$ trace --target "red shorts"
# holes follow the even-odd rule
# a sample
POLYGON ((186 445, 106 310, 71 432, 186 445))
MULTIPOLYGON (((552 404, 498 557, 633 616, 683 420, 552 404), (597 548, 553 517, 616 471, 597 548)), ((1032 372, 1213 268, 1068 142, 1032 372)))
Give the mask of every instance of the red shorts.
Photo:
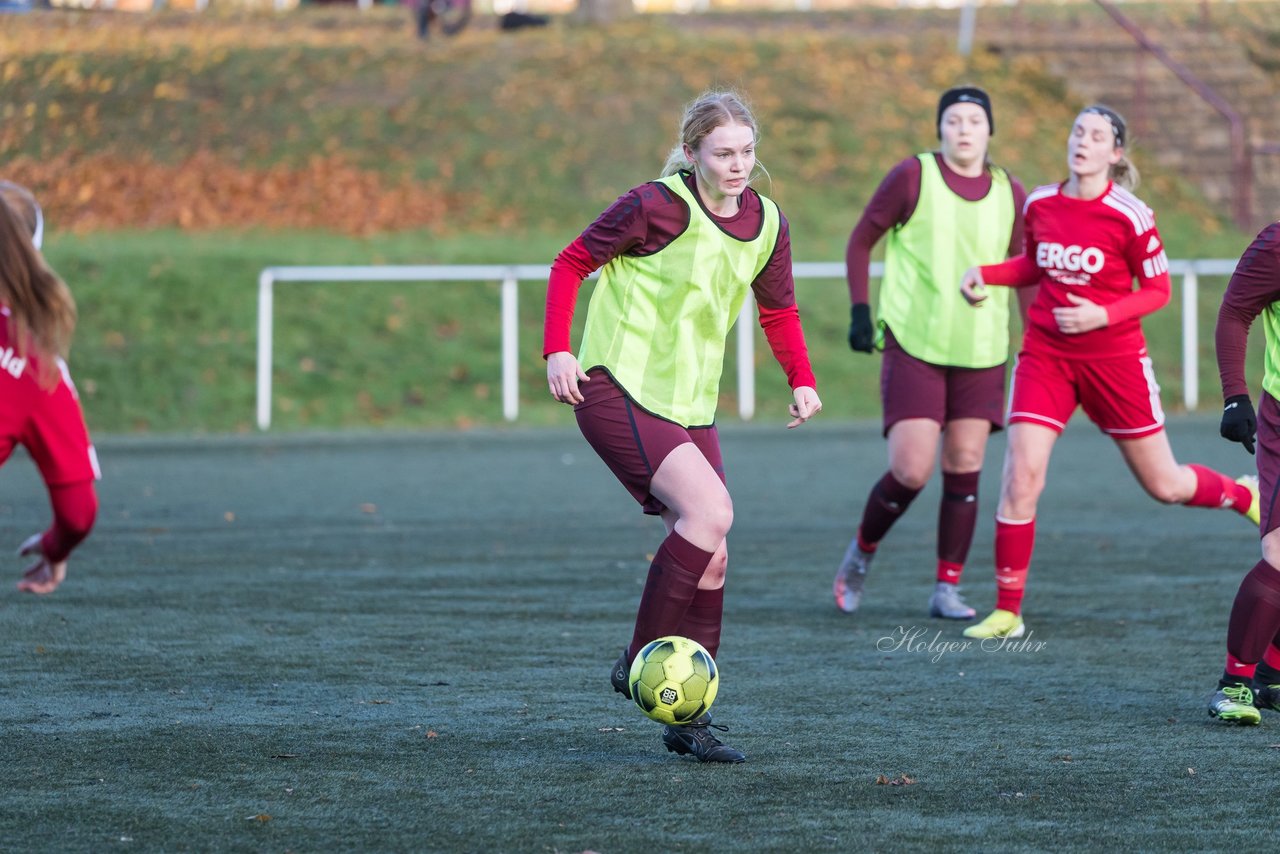
POLYGON ((631 401, 606 372, 600 369, 588 371, 591 380, 578 386, 585 399, 574 408, 581 431, 596 452, 642 507, 645 514, 658 515, 667 507, 648 491, 652 476, 672 450, 685 443, 694 443, 724 483, 725 475, 716 426, 688 428, 650 414, 631 401))
POLYGON ((1071 359, 1025 350, 1016 358, 1010 392, 1008 423, 1037 423, 1061 433, 1077 407, 1081 406, 1089 418, 1105 433, 1116 439, 1134 439, 1156 434, 1163 430, 1165 418, 1151 360, 1144 349, 1136 355, 1092 360, 1071 359))
POLYGON ((1257 437, 1256 460, 1259 479, 1260 507, 1260 532, 1263 537, 1280 526, 1280 513, 1274 512, 1280 486, 1280 403, 1264 391, 1260 400, 1257 412, 1257 437))
POLYGON ((21 444, 27 449, 48 485, 57 486, 96 480, 100 477, 95 451, 91 443, 75 389, 64 362, 59 358, 60 379, 52 390, 41 388, 36 381, 36 369, 31 360, 19 360, 8 346, 4 323, 0 320, 0 464, 7 460, 16 445, 21 444))
POLYGON ((881 395, 883 411, 883 431, 886 436, 893 425, 905 419, 922 418, 932 420, 944 426, 947 422, 961 418, 977 418, 989 421, 995 431, 1003 427, 1003 413, 1005 365, 976 369, 937 365, 920 360, 903 350, 890 331, 886 328, 881 373, 881 395))

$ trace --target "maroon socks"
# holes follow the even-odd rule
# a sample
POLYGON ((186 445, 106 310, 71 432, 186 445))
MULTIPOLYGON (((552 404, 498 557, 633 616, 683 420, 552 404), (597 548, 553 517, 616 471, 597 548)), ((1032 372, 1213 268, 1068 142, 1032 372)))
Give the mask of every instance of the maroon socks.
POLYGON ((702 550, 673 531, 663 542, 654 556, 639 606, 629 655, 635 656, 644 644, 659 637, 678 634, 688 612, 698 593, 697 585, 713 557, 713 553, 702 550))

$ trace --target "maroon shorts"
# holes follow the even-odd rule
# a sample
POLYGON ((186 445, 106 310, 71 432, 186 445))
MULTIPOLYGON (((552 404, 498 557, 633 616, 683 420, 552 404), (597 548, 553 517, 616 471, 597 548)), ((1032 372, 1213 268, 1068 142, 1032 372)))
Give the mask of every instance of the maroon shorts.
POLYGON ((1105 433, 1116 439, 1136 439, 1162 432, 1165 420, 1151 361, 1144 349, 1136 355, 1101 359, 1063 359, 1053 355, 1025 350, 1018 355, 1012 380, 1008 418, 1010 423, 1021 422, 1037 423, 1061 433, 1077 406, 1105 433))
POLYGON ((1280 513, 1276 513, 1277 493, 1280 488, 1280 404, 1269 394, 1264 392, 1259 403, 1257 414, 1257 437, 1256 460, 1259 479, 1260 507, 1260 532, 1263 537, 1280 526, 1280 513))
POLYGON ((578 386, 585 399, 574 408, 581 431, 591 446, 642 507, 645 514, 658 515, 667 507, 650 493, 650 483, 654 473, 672 450, 685 443, 692 443, 699 449, 723 482, 725 475, 716 427, 687 428, 651 414, 636 405, 604 370, 594 369, 588 372, 591 380, 578 386))
POLYGON ((902 420, 920 418, 932 420, 944 426, 947 422, 962 418, 976 418, 990 421, 994 430, 1001 430, 1003 423, 1005 365, 977 369, 937 365, 920 360, 903 350, 890 331, 886 328, 881 374, 881 395, 883 410, 883 431, 886 436, 892 426, 902 420))

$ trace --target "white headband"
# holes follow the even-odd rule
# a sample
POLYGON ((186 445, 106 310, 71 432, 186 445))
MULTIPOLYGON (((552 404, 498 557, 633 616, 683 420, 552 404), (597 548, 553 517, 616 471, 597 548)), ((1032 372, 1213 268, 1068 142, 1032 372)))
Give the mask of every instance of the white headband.
POLYGON ((32 238, 32 243, 37 250, 41 250, 43 238, 44 222, 41 208, 38 203, 35 206, 35 216, 36 220, 35 229, 32 238))

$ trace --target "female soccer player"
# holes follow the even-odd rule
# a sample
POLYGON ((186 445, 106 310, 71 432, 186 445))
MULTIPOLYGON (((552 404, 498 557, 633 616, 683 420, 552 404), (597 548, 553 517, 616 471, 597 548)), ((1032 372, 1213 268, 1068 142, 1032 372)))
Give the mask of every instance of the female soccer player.
POLYGON ((49 594, 65 579, 68 555, 91 531, 98 505, 93 483, 99 476, 96 458, 63 356, 69 347, 76 319, 75 304, 65 283, 48 267, 39 251, 44 226, 40 208, 28 190, 8 182, 0 182, 0 316, 5 319, 0 325, 0 465, 19 443, 28 449, 47 486, 54 519, 47 531, 30 536, 19 548, 19 554, 38 558, 26 571, 17 589, 37 594, 49 594))
POLYGON ((1280 265, 1280 223, 1274 223, 1261 231, 1241 258, 1224 295, 1217 320, 1216 348, 1225 405, 1220 428, 1223 437, 1242 444, 1252 454, 1256 435, 1260 495, 1260 525, 1262 558, 1241 581, 1230 615, 1225 670, 1209 706, 1210 715, 1238 724, 1260 724, 1260 708, 1280 710, 1280 529, 1280 515, 1275 512, 1277 490, 1280 486, 1280 265), (1256 415, 1245 378, 1246 349, 1250 325, 1261 313, 1266 342, 1262 398, 1256 415))
MULTIPOLYGON (((657 636, 678 635, 698 640, 715 658, 719 644, 727 557, 726 540, 733 516, 714 419, 726 337, 750 288, 758 299, 760 324, 793 389, 789 428, 799 426, 821 410, 795 301, 788 227, 776 204, 748 186, 756 167, 757 123, 736 93, 709 91, 686 107, 677 144, 658 179, 625 193, 556 258, 551 270, 546 305, 544 347, 550 393, 557 400, 574 406, 583 436, 648 514, 660 515, 668 532, 653 559, 639 605, 633 636, 610 672, 613 689, 629 697, 627 677, 632 655, 657 636), (578 357, 569 352, 570 327, 578 290, 586 275, 604 266, 592 297, 578 357)), ((745 754, 721 742, 709 730, 711 717, 704 715, 688 726, 664 726, 662 738, 668 750, 707 762, 742 762, 745 754)))
POLYGON ((976 525, 978 483, 988 435, 1001 427, 1005 366, 1008 356, 1008 292, 993 293, 989 312, 971 312, 953 286, 965 269, 977 263, 997 261, 1021 252, 1024 188, 1016 179, 987 160, 989 140, 994 130, 990 99, 984 90, 968 85, 944 91, 938 103, 936 128, 942 149, 903 159, 884 178, 852 232, 847 249, 847 272, 853 311, 848 343, 853 350, 870 353, 877 347, 867 298, 871 247, 887 232, 886 272, 879 296, 879 325, 882 335, 881 390, 884 432, 888 439, 889 469, 870 490, 860 523, 834 578, 833 591, 838 608, 852 614, 859 606, 869 566, 880 542, 931 478, 941 437, 943 486, 938 522, 936 581, 929 605, 931 616, 967 620, 976 614, 962 599, 957 589, 976 525))
POLYGON ((1037 188, 1028 196, 1025 212, 1026 254, 1004 263, 967 270, 960 287, 968 302, 980 307, 988 295, 984 283, 1020 287, 1039 283, 1039 292, 1029 311, 1029 325, 1014 370, 1008 415, 1009 429, 995 534, 997 601, 995 612, 963 633, 969 637, 1020 637, 1026 631, 1020 607, 1034 543, 1036 509, 1054 444, 1078 405, 1105 434, 1110 435, 1142 487, 1157 501, 1201 507, 1230 508, 1258 522, 1256 480, 1236 480, 1199 465, 1180 465, 1175 459, 1163 428, 1164 414, 1139 318, 1166 305, 1171 293, 1167 258, 1150 209, 1129 191, 1136 183, 1136 172, 1125 157, 1126 125, 1119 115, 1105 106, 1090 106, 1077 115, 1067 143, 1068 180, 1037 188))

